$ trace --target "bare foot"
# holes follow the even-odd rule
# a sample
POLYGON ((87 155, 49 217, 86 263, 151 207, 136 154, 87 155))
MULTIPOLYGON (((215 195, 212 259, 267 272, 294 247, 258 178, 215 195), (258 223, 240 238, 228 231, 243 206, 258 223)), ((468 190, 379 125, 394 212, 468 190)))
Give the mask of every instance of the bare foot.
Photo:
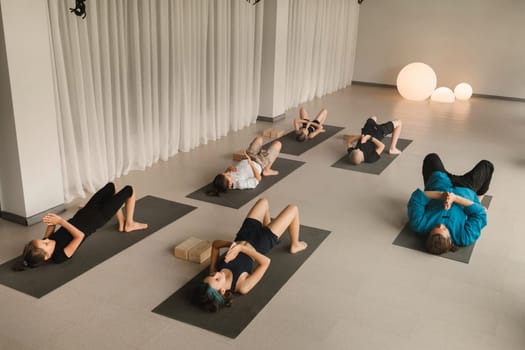
POLYGON ((395 148, 394 149, 390 149, 389 152, 389 154, 394 155, 400 154, 402 152, 399 149, 395 148))
POLYGON ((299 241, 297 244, 290 247, 290 253, 293 254, 297 253, 306 249, 308 245, 307 243, 303 241, 299 241))
POLYGON ((118 226, 118 231, 120 232, 124 232, 124 223, 119 223, 118 226))
POLYGON ((130 232, 138 230, 143 230, 147 228, 148 226, 148 224, 133 221, 131 222, 126 222, 124 231, 126 232, 130 232))
POLYGON ((276 170, 272 169, 264 169, 263 171, 263 175, 266 176, 272 176, 277 175, 280 173, 276 170))

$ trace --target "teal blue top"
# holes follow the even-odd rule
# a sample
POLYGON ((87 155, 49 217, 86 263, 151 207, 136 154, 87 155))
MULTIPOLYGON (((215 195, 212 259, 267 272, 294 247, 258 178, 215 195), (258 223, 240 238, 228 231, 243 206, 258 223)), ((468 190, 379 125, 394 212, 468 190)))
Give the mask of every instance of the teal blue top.
POLYGON ((425 185, 425 190, 430 191, 437 191, 450 192, 470 200, 474 203, 469 206, 463 207, 455 202, 448 211, 443 208, 443 201, 430 199, 419 189, 413 192, 408 204, 408 208, 409 228, 415 232, 422 234, 428 234, 432 229, 440 224, 444 224, 450 232, 452 242, 458 246, 467 246, 473 243, 479 238, 482 228, 486 226, 487 222, 486 214, 485 210, 479 201, 476 193, 471 189, 464 187, 454 187, 448 176, 444 172, 436 171, 430 177, 425 185))

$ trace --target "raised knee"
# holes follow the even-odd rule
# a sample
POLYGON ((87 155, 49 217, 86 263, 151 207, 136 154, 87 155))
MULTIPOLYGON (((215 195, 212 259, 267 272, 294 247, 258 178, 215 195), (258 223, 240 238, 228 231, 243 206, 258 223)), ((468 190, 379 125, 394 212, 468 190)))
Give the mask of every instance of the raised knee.
POLYGON ((279 141, 275 141, 274 140, 273 145, 280 150, 282 146, 282 143, 279 141))
POLYGON ((256 206, 262 205, 261 206, 269 207, 269 203, 267 199, 265 198, 261 198, 257 201, 256 206))
POLYGON ((292 211, 296 216, 299 212, 299 207, 298 209, 297 205, 293 204, 290 204, 287 206, 287 210, 292 211))
POLYGON ((128 185, 127 185, 121 190, 124 191, 127 195, 127 197, 132 197, 134 194, 134 188, 132 186, 128 185))
POLYGON ((263 142, 263 138, 260 136, 256 136, 254 140, 256 142, 261 143, 263 142))

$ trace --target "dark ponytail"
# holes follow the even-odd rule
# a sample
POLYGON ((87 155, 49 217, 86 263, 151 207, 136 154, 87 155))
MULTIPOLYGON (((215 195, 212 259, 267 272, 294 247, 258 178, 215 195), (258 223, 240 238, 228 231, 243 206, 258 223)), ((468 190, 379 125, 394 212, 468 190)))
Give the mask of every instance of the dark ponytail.
POLYGON ((37 267, 42 265, 46 262, 45 258, 45 254, 44 250, 35 247, 34 241, 30 241, 24 248, 22 255, 22 259, 16 263, 13 267, 13 271, 23 271, 27 268, 32 268, 37 267))

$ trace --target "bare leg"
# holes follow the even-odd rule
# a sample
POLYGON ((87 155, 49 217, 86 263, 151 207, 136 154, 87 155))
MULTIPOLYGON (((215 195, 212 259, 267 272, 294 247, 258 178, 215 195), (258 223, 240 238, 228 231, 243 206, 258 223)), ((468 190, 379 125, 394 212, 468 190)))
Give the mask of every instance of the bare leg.
POLYGON ((263 174, 264 176, 268 176, 277 175, 279 172, 271 168, 277 157, 280 152, 282 145, 280 141, 274 141, 270 146, 268 149, 268 153, 273 155, 270 162, 263 170, 263 174))
POLYGON ((263 198, 260 198, 256 203, 250 210, 246 218, 250 218, 255 219, 259 221, 264 225, 262 226, 267 226, 270 222, 269 204, 267 200, 263 198))
POLYGON ((377 116, 372 116, 369 118, 373 119, 377 124, 377 116))
POLYGON ((125 210, 126 214, 125 219, 124 230, 125 232, 129 232, 137 230, 143 230, 147 228, 148 226, 147 224, 134 221, 133 216, 134 216, 135 204, 136 201, 134 189, 133 192, 132 196, 127 199, 126 202, 125 210))
POLYGON ((306 249, 308 246, 306 242, 299 240, 299 229, 300 225, 299 218, 299 211, 296 205, 288 205, 268 226, 270 229, 276 236, 281 237, 284 232, 288 229, 291 244, 290 247, 290 253, 294 254, 306 249))
POLYGON ((353 143, 357 141, 361 136, 362 135, 355 135, 347 134, 343 136, 344 141, 347 147, 348 148, 353 146, 353 143))
POLYGON ((320 125, 323 125, 326 119, 327 115, 327 109, 322 109, 319 113, 315 119, 316 120, 318 120, 320 125))
POLYGON ((299 113, 301 121, 302 120, 308 119, 308 116, 306 110, 302 107, 301 106, 299 113))
POLYGON ((122 212, 122 209, 118 209, 115 215, 118 222, 118 228, 119 232, 123 232, 124 230, 125 221, 124 216, 122 212))
POLYGON ((399 154, 402 152, 397 148, 397 144, 401 131, 402 127, 402 123, 401 120, 394 120, 393 122, 394 126, 394 130, 392 134, 392 142, 389 150, 389 154, 399 154))

